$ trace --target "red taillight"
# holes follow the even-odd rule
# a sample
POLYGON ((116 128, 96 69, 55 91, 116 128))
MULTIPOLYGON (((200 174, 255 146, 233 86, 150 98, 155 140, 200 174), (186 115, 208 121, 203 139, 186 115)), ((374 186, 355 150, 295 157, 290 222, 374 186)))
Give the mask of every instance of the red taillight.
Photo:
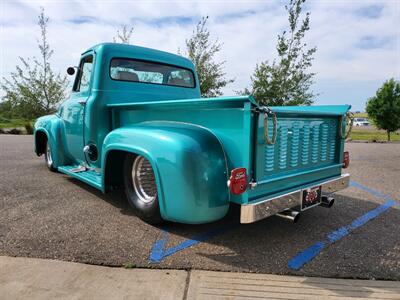
POLYGON ((236 168, 231 171, 231 175, 229 180, 228 182, 228 186, 232 194, 238 195, 242 193, 246 190, 247 186, 247 177, 246 168, 236 168))
POLYGON ((349 166, 350 162, 350 156, 348 151, 345 151, 343 154, 343 168, 347 168, 349 166))

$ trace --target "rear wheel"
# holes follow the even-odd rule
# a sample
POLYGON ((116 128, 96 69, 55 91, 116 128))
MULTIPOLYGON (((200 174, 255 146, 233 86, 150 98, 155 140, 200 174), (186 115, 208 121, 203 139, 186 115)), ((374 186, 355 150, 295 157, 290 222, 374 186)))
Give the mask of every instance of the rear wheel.
POLYGON ((47 166, 49 170, 54 172, 58 170, 54 167, 53 157, 52 156, 52 151, 50 145, 50 144, 47 140, 46 144, 45 153, 45 158, 46 166, 47 166))
POLYGON ((128 201, 139 217, 143 220, 151 224, 156 224, 162 222, 162 220, 159 207, 158 194, 154 172, 150 163, 147 159, 142 156, 136 156, 132 154, 128 154, 125 159, 124 168, 124 179, 125 191, 128 201))

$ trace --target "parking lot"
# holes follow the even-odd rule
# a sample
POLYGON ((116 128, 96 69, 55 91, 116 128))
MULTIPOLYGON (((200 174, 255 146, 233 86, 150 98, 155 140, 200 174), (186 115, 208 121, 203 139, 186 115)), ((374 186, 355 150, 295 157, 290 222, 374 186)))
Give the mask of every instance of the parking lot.
POLYGON ((156 227, 144 223, 133 214, 120 190, 106 195, 78 181, 62 174, 48 172, 42 157, 38 158, 33 152, 33 136, 0 135, 0 255, 48 258, 102 265, 161 268, 217 270, 332 277, 400 280, 400 144, 380 144, 350 143, 346 146, 352 156, 349 171, 352 177, 352 187, 337 194, 335 205, 330 209, 319 207, 304 212, 298 223, 293 224, 275 216, 250 225, 239 225, 239 209, 233 206, 227 217, 218 222, 204 225, 188 225, 169 223, 156 227))

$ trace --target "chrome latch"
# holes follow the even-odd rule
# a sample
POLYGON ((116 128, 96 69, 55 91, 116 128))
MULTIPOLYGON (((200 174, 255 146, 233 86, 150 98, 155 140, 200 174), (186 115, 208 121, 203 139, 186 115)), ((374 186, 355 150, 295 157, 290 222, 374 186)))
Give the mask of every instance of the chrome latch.
POLYGON ((249 183, 250 189, 252 190, 256 188, 257 186, 257 182, 252 181, 252 182, 249 183))
POLYGON ((90 151, 90 147, 91 146, 88 145, 84 146, 83 151, 85 153, 89 153, 90 151))

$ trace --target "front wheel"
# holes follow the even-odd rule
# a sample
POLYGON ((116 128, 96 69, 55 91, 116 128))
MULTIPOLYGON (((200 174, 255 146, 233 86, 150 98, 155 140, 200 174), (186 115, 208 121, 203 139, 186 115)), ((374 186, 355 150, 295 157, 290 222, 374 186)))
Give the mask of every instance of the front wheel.
POLYGON ((47 140, 46 144, 45 159, 46 165, 49 170, 54 172, 58 170, 54 167, 54 164, 52 156, 52 151, 50 145, 50 144, 47 140))
POLYGON ((139 155, 128 154, 125 159, 124 166, 124 178, 125 192, 129 203, 141 219, 150 224, 157 224, 162 222, 159 205, 158 194, 154 172, 150 163, 147 159, 139 155))

